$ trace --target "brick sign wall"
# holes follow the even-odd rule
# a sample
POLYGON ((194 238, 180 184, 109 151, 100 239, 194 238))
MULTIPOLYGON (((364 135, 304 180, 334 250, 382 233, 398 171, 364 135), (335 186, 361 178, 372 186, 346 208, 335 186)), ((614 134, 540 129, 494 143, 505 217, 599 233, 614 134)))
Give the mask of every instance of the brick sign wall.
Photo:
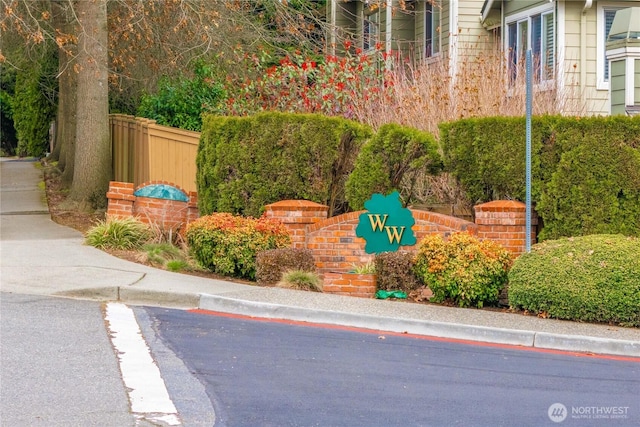
MULTIPOLYGON (((351 270, 354 266, 373 260, 374 255, 365 253, 365 240, 355 236, 360 214, 365 211, 353 212, 327 219, 328 206, 304 200, 285 200, 265 206, 265 215, 280 221, 289 228, 294 247, 311 249, 321 277, 330 272, 351 270)), ((525 204, 517 201, 492 201, 475 207, 475 223, 449 216, 428 211, 410 210, 416 223, 412 228, 418 243, 424 236, 435 233, 445 236, 457 231, 466 231, 479 237, 496 241, 517 256, 525 251, 525 204)), ((137 216, 143 221, 157 224, 165 230, 172 229, 177 231, 198 217, 196 192, 186 192, 166 182, 152 182, 143 184, 136 189, 131 183, 111 182, 108 194, 108 217, 122 218, 137 216)), ((538 220, 534 217, 532 221, 532 242, 535 242, 535 228, 538 220)), ((415 246, 401 246, 401 250, 413 251, 415 246)))

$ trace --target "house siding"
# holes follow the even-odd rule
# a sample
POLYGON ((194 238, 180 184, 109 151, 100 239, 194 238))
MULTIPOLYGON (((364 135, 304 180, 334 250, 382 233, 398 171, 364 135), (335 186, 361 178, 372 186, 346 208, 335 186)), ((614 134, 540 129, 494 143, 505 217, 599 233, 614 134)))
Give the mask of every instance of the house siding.
POLYGON ((480 21, 480 13, 485 0, 467 0, 459 2, 458 11, 458 21, 459 29, 457 38, 459 50, 458 52, 460 56, 459 61, 463 61, 470 56, 476 57, 478 53, 483 51, 488 48, 493 48, 497 46, 497 41, 493 31, 489 31, 485 29, 480 21))
POLYGON ((635 67, 634 88, 634 101, 635 105, 640 105, 640 59, 636 59, 635 62, 635 67))
MULTIPOLYGON (((549 5, 549 0, 529 1, 521 1, 508 1, 504 3, 504 8, 505 16, 523 12, 538 6, 549 5)), ((581 3, 584 5, 584 2, 581 3)))
POLYGON ((441 9, 441 20, 440 18, 441 25, 440 29, 441 39, 441 52, 448 57, 450 56, 451 33, 450 20, 451 13, 450 4, 448 0, 447 1, 439 0, 439 2, 441 9))
POLYGON ((560 65, 565 72, 564 81, 565 88, 578 85, 579 89, 570 94, 569 111, 565 112, 569 114, 586 113, 592 115, 609 115, 609 90, 597 90, 597 8, 595 4, 586 11, 586 39, 583 41, 581 31, 582 9, 584 4, 577 2, 565 1, 565 33, 564 62, 560 65), (585 43, 586 58, 581 58, 581 43, 585 43), (581 75, 585 77, 581 82, 581 75), (580 68, 584 66, 584 71, 580 68))
POLYGON ((397 0, 396 0, 392 12, 393 50, 400 50, 405 55, 411 54, 416 46, 416 24, 417 18, 423 16, 417 14, 416 10, 413 7, 404 9, 398 6, 397 0))
MULTIPOLYGON (((414 25, 415 37, 415 58, 419 61, 423 60, 424 50, 425 30, 425 22, 426 4, 428 0, 421 0, 416 3, 414 25)), ((440 0, 436 0, 435 6, 440 8, 440 23, 439 27, 440 35, 440 46, 439 46, 441 54, 448 55, 449 33, 449 8, 448 1, 444 2, 440 0)))
POLYGON ((335 22, 337 34, 337 39, 341 40, 347 38, 355 38, 361 28, 361 25, 357 18, 361 12, 361 3, 357 2, 350 2, 346 3, 338 2, 336 10, 335 22))
POLYGON ((424 47, 424 40, 425 28, 424 23, 425 5, 424 1, 416 3, 415 18, 415 25, 414 27, 415 33, 414 37, 415 41, 415 56, 417 60, 421 60, 423 55, 424 47))
POLYGON ((626 105, 625 100, 625 74, 626 62, 623 58, 622 60, 612 61, 611 66, 611 76, 610 80, 611 88, 611 114, 625 114, 625 109, 626 105))

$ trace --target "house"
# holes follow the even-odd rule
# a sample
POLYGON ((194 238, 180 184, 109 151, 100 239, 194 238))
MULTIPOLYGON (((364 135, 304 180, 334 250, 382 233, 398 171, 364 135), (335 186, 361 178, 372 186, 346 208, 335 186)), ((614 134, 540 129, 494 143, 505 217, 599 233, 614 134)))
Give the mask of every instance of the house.
POLYGON ((607 40, 616 12, 622 9, 633 7, 640 7, 640 0, 613 1, 605 0, 558 0, 548 1, 486 0, 481 10, 481 20, 487 28, 499 28, 502 35, 502 44, 504 51, 510 55, 511 64, 517 62, 513 59, 529 48, 537 59, 535 70, 535 77, 537 82, 549 82, 560 90, 570 86, 574 97, 580 97, 572 105, 582 105, 585 111, 574 112, 598 115, 608 115, 611 111, 610 79, 611 69, 606 56, 607 40))
POLYGON ((495 42, 492 31, 485 28, 480 21, 479 17, 484 0, 329 0, 327 4, 327 17, 331 30, 328 39, 328 47, 331 54, 340 53, 343 39, 351 39, 356 41, 356 45, 364 51, 375 49, 398 52, 408 56, 414 61, 432 61, 444 58, 455 58, 459 57, 458 46, 467 43, 474 46, 495 42))
MULTIPOLYGON (((332 29, 328 37, 329 48, 335 53, 340 53, 340 39, 351 38, 365 51, 377 47, 388 51, 398 51, 416 61, 449 60, 451 73, 455 73, 456 65, 471 51, 491 47, 501 48, 508 63, 509 72, 514 79, 523 68, 519 66, 526 50, 531 49, 534 59, 533 73, 537 89, 562 92, 571 98, 566 104, 566 114, 607 115, 611 113, 610 63, 606 56, 607 38, 617 11, 632 7, 640 7, 640 0, 329 0, 327 14, 332 29)), ((640 92, 636 79, 636 92, 640 92)))

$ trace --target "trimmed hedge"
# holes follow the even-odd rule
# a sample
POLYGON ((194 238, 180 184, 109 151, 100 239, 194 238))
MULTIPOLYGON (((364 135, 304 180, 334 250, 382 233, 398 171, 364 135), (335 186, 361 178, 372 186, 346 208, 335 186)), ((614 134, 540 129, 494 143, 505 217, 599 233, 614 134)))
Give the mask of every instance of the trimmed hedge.
POLYGON ((355 159, 362 145, 372 134, 371 128, 349 120, 312 114, 291 114, 270 112, 247 117, 225 117, 209 115, 205 116, 197 158, 197 184, 200 212, 205 215, 214 212, 228 212, 252 216, 259 216, 267 204, 286 199, 306 199, 329 206, 329 215, 345 212, 347 208, 344 192, 345 181, 353 169, 355 159))
POLYGON ((621 235, 591 235, 579 237, 550 240, 533 246, 531 252, 521 255, 515 262, 509 273, 509 303, 514 308, 528 310, 534 313, 543 313, 551 317, 576 321, 605 322, 640 327, 640 239, 633 237, 625 237, 621 235))
POLYGON ((566 141, 550 178, 545 182, 536 207, 538 214, 543 218, 544 228, 540 235, 540 239, 554 239, 559 237, 598 234, 618 234, 640 236, 640 120, 631 120, 624 118, 610 117, 577 120, 571 130, 576 133, 574 137, 566 141))
POLYGON ((385 124, 379 128, 375 135, 364 145, 357 158, 354 169, 346 183, 346 195, 350 208, 354 210, 364 210, 364 203, 375 193, 388 194, 395 190, 400 191, 402 183, 404 188, 409 188, 409 193, 402 193, 405 205, 410 203, 412 195, 410 192, 419 176, 421 171, 426 170, 431 173, 436 173, 442 166, 442 161, 435 138, 429 133, 395 124, 385 124))
MULTIPOLYGON (((439 124, 440 138, 446 170, 452 173, 459 182, 473 204, 477 204, 493 200, 508 199, 525 200, 525 122, 524 118, 506 117, 464 119, 454 122, 439 124)), ((541 129, 545 127, 540 123, 547 118, 535 118, 531 128, 534 133, 532 140, 532 152, 540 152, 542 145, 541 129)), ((539 156, 532 156, 532 170, 535 182, 534 194, 539 194, 540 167, 539 156)))
MULTIPOLYGON (((612 116, 608 117, 575 118, 555 116, 542 116, 532 118, 532 199, 543 222, 540 240, 599 233, 622 233, 628 235, 640 235, 640 117, 612 116)), ((493 117, 478 119, 467 119, 440 125, 440 133, 446 169, 456 177, 473 203, 502 199, 525 200, 525 118, 493 117)))

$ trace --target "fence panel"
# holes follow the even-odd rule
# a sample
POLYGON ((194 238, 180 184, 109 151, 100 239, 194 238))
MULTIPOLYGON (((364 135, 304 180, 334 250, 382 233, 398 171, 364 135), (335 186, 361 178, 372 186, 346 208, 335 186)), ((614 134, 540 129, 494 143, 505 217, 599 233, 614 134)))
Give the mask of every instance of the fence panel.
POLYGON ((152 120, 127 115, 111 114, 110 118, 113 159, 113 180, 123 182, 133 182, 135 187, 150 181, 167 181, 177 185, 186 191, 196 191, 196 155, 200 137, 200 133, 158 125, 152 120))

